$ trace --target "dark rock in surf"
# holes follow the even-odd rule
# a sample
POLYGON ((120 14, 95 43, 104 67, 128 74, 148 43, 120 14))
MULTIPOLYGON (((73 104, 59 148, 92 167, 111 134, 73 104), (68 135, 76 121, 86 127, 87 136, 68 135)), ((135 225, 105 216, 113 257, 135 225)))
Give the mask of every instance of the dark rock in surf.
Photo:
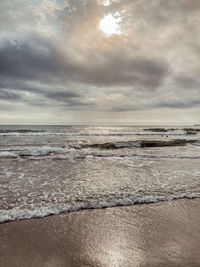
POLYGON ((100 144, 96 144, 86 145, 82 146, 82 148, 95 148, 111 150, 112 149, 128 148, 139 147, 145 148, 146 147, 158 147, 177 146, 183 146, 185 145, 194 143, 198 141, 199 140, 192 140, 180 139, 177 139, 173 140, 169 140, 165 141, 159 140, 146 140, 130 141, 114 142, 116 143, 110 142, 100 144))
POLYGON ((175 146, 183 146, 190 143, 194 143, 198 141, 196 140, 192 140, 180 139, 176 139, 178 140, 174 139, 176 140, 162 141, 146 140, 141 140, 140 143, 141 147, 158 147, 175 146))

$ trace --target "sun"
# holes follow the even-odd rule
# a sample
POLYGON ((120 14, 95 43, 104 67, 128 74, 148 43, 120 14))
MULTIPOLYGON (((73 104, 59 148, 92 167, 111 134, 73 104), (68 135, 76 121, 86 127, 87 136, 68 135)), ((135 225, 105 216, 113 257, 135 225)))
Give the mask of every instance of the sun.
POLYGON ((108 14, 102 19, 101 20, 99 24, 99 29, 107 35, 109 36, 114 34, 119 35, 122 33, 120 29, 120 25, 121 19, 119 15, 115 14, 116 15, 108 14))

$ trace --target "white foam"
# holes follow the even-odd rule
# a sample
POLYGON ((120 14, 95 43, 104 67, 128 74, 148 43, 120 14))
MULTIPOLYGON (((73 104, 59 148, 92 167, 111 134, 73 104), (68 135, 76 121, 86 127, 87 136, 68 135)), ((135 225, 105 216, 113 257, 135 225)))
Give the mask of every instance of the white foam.
POLYGON ((6 133, 0 133, 0 136, 37 136, 48 135, 48 133, 40 132, 28 132, 24 133, 18 132, 10 132, 6 133))
POLYGON ((15 152, 3 151, 5 152, 0 152, 0 156, 1 158, 10 157, 30 156, 45 156, 49 154, 63 154, 68 153, 68 150, 67 150, 63 148, 55 147, 50 147, 47 146, 43 147, 31 149, 19 151, 14 153, 15 152))
POLYGON ((198 155, 193 155, 195 156, 190 155, 186 156, 168 155, 157 155, 157 156, 153 154, 146 154, 128 153, 115 153, 97 152, 92 152, 91 154, 87 154, 88 156, 90 155, 94 157, 133 157, 150 158, 155 158, 161 159, 159 158, 174 159, 196 159, 200 158, 200 156, 198 155))
POLYGON ((68 137, 73 136, 144 136, 151 135, 156 136, 156 135, 160 136, 161 135, 165 136, 169 135, 174 136, 181 135, 185 135, 187 134, 186 131, 181 130, 183 131, 179 131, 163 132, 131 132, 113 133, 101 133, 103 134, 95 133, 66 133, 40 132, 28 132, 24 133, 18 132, 4 133, 0 133, 0 136, 70 136, 68 137))
MULTIPOLYGON (((55 160, 70 160, 79 159, 83 159, 87 156, 86 155, 80 154, 81 155, 77 154, 79 155, 63 155, 59 156, 55 155, 52 156, 52 154, 49 158, 48 155, 46 158, 45 156, 45 159, 49 159, 50 157, 50 159, 55 160)), ((44 158, 36 157, 38 158, 32 158, 34 159, 38 159, 36 160, 40 159, 44 159, 44 158)))
POLYGON ((174 135, 172 136, 181 135, 186 135, 187 133, 186 131, 182 130, 178 131, 174 131, 164 132, 150 132, 152 131, 146 132, 147 131, 143 132, 139 132, 135 134, 138 135, 155 135, 153 136, 157 135, 166 136, 171 135, 169 136, 174 135))
POLYGON ((101 153, 97 152, 92 152, 91 155, 95 157, 131 157, 138 156, 137 154, 133 153, 113 153, 99 152, 101 153))
POLYGON ((9 221, 19 219, 25 219, 37 217, 44 217, 50 215, 62 213, 62 212, 77 211, 81 209, 89 209, 93 208, 97 209, 104 208, 109 208, 119 206, 127 206, 136 204, 149 203, 154 203, 162 201, 168 201, 176 199, 186 198, 191 199, 195 198, 200 197, 200 193, 188 193, 190 194, 183 193, 185 194, 163 195, 153 195, 125 197, 121 198, 103 199, 96 200, 84 202, 75 202, 67 204, 51 204, 44 206, 37 207, 28 209, 16 207, 10 210, 0 210, 0 222, 9 221))
POLYGON ((16 154, 11 152, 6 151, 4 152, 0 152, 0 158, 13 157, 17 157, 17 155, 16 154))
POLYGON ((19 153, 20 156, 44 156, 50 154, 48 153, 60 154, 64 154, 68 152, 68 150, 62 148, 52 147, 40 147, 42 148, 32 149, 20 152, 19 153))
POLYGON ((122 148, 127 147, 125 148, 134 147, 141 147, 141 145, 140 141, 130 142, 131 141, 127 142, 118 142, 114 143, 115 147, 118 148, 122 148))

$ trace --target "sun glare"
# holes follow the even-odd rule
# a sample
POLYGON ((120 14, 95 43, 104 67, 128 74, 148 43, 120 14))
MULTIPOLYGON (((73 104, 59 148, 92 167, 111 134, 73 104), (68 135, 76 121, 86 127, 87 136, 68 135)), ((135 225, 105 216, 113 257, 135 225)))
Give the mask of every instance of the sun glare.
POLYGON ((120 27, 119 23, 121 22, 121 18, 118 16, 114 16, 111 14, 106 15, 100 22, 99 25, 99 29, 107 35, 109 35, 107 36, 115 34, 119 35, 121 34, 120 27))
POLYGON ((110 5, 110 1, 108 0, 107 0, 102 4, 105 6, 109 6, 110 5))

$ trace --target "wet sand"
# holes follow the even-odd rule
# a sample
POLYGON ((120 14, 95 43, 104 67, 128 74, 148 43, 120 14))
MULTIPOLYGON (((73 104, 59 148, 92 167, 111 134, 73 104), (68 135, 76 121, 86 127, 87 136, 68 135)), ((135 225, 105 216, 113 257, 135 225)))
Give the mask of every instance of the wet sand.
POLYGON ((46 217, 39 219, 31 219, 4 223, 0 225, 0 266, 9 267, 16 266, 25 267, 68 266, 72 267, 91 266, 97 267, 102 266, 108 267, 112 266, 135 267, 133 266, 148 267, 177 266, 200 267, 200 199, 189 200, 188 199, 179 200, 152 204, 136 205, 127 207, 121 207, 93 210, 85 210, 46 217))

